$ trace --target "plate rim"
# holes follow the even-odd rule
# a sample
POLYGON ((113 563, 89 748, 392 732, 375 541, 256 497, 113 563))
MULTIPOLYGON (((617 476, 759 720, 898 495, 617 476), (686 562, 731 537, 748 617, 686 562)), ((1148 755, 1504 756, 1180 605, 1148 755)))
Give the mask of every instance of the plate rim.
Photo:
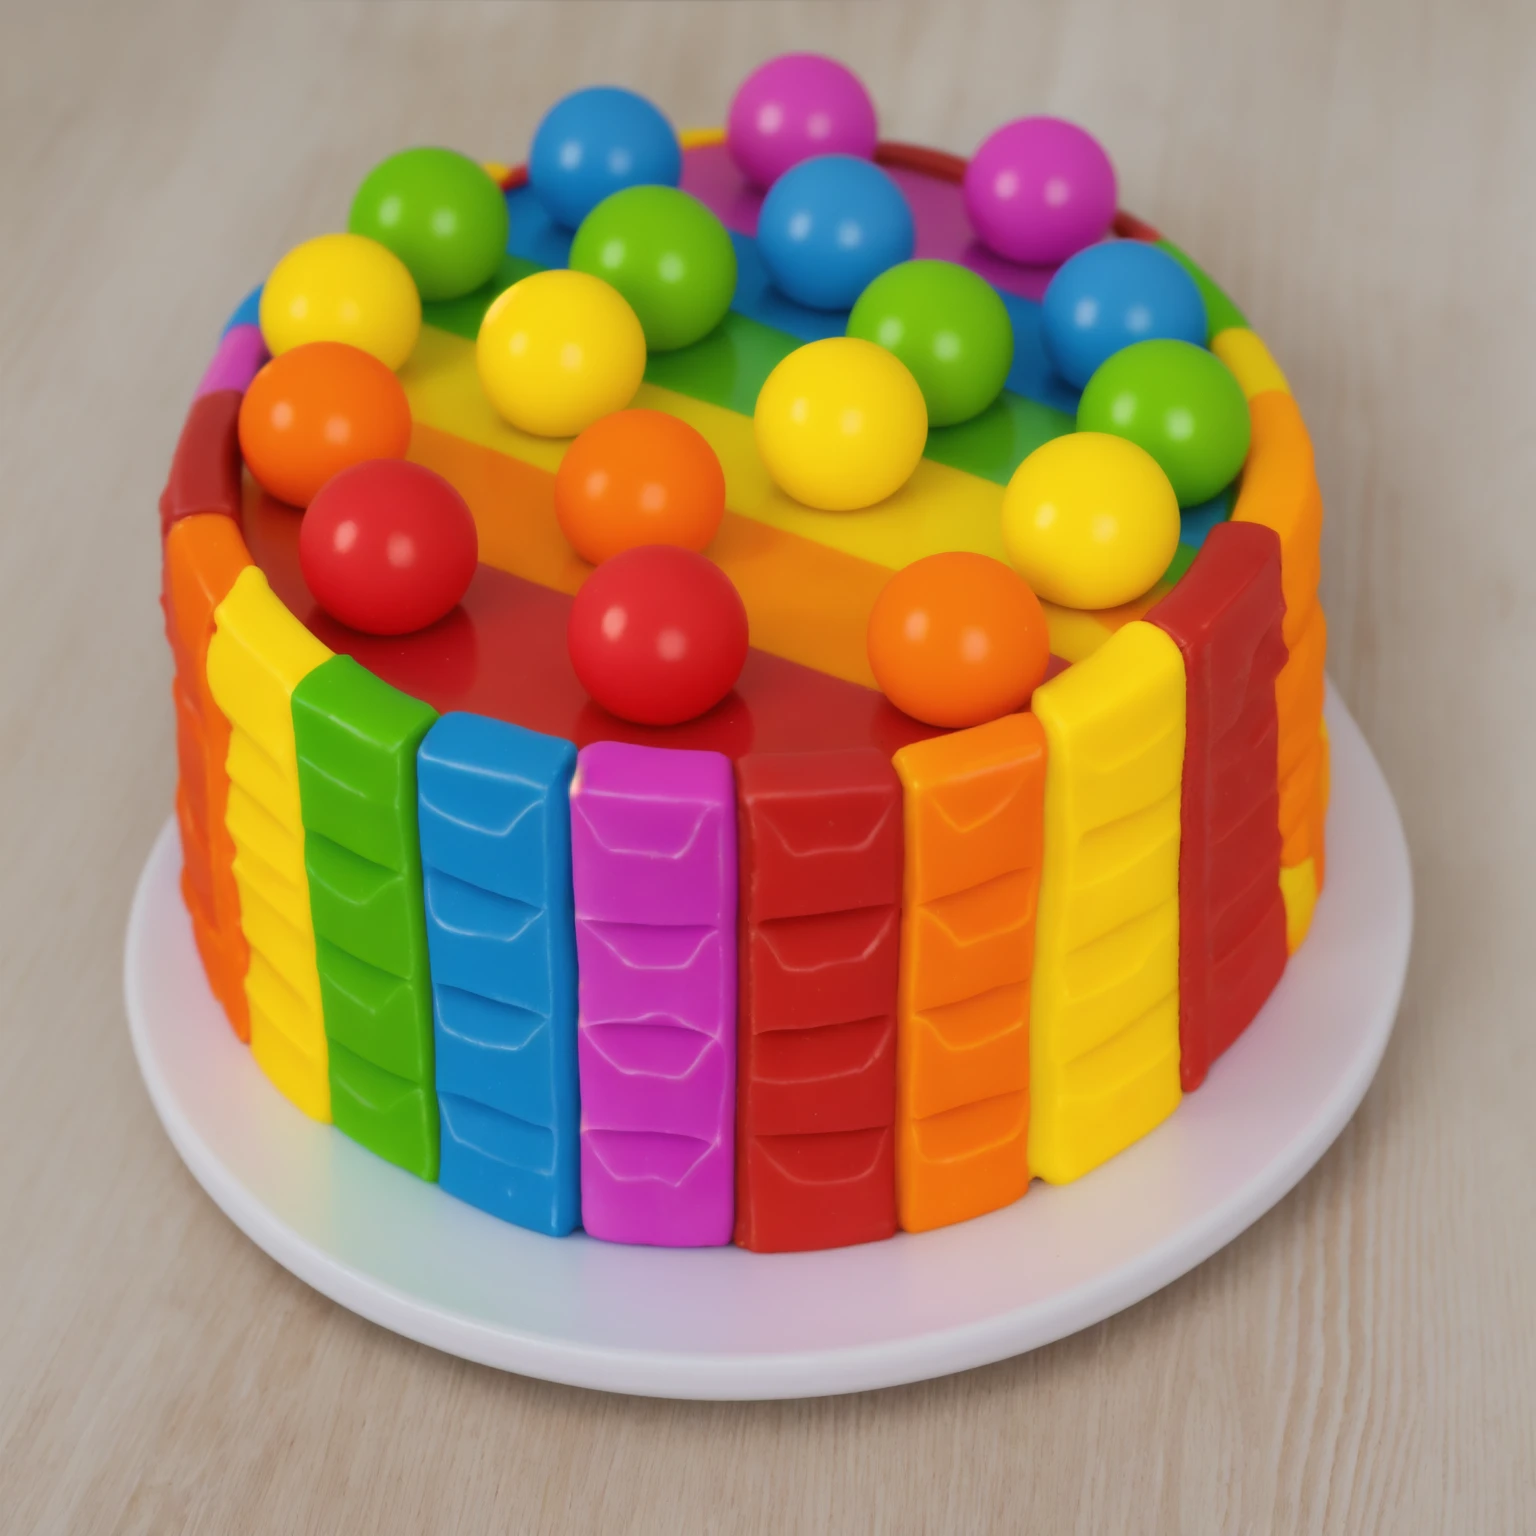
MULTIPOLYGON (((1030 1351, 1093 1325, 1155 1293, 1208 1259, 1279 1203, 1320 1160, 1356 1111, 1375 1076, 1391 1035, 1406 979, 1413 920, 1412 868, 1397 806, 1365 739, 1330 685, 1326 713, 1334 755, 1357 758, 1379 812, 1385 812, 1383 851, 1398 865, 1391 981, 1381 992, 1373 1025, 1345 1071, 1313 1108, 1307 1126, 1244 1183, 1147 1247, 1071 1287, 999 1314, 935 1328, 904 1338, 780 1352, 681 1352, 557 1338, 534 1330, 511 1330, 415 1295, 320 1248, 264 1204, 208 1145, 177 1097, 160 1062, 141 1003, 139 968, 161 865, 175 856, 177 833, 173 815, 161 827, 136 883, 124 940, 124 996, 134 1054, 155 1111, 181 1160, 220 1210, 271 1258, 318 1292, 370 1321, 423 1344, 481 1364, 573 1386, 657 1397, 717 1400, 756 1400, 837 1394, 898 1385, 965 1370, 1030 1351)), ((1320 899, 1315 920, 1328 921, 1329 905, 1320 899)), ((773 1263, 778 1255, 751 1255, 749 1261, 773 1263)), ((1305 945, 1290 963, 1306 964, 1305 945)))

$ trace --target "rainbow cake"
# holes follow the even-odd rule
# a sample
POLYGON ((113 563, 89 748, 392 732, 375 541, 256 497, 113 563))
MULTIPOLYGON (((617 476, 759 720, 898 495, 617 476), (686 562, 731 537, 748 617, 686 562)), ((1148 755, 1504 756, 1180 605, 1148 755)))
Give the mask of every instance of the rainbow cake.
POLYGON ((430 148, 392 156, 362 181, 346 227, 288 252, 232 317, 185 421, 160 507, 178 745, 182 891, 211 991, 270 1084, 300 1111, 489 1215, 556 1237, 783 1252, 860 1243, 960 1222, 1087 1173, 1167 1120, 1254 1019, 1306 934, 1322 879, 1328 782, 1318 489, 1307 431, 1281 371, 1230 300, 1181 250, 1118 208, 1110 160, 1081 128, 1043 116, 1006 123, 969 160, 883 140, 859 80, 831 59, 794 54, 765 63, 735 94, 726 130, 679 133, 643 98, 609 87, 575 93, 548 112, 520 169, 430 148))

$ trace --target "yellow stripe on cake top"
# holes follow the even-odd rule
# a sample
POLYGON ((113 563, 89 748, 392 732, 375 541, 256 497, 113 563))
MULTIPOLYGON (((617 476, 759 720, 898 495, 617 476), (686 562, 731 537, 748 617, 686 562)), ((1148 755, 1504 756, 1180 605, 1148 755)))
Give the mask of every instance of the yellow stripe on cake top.
MULTIPOLYGON (((1003 486, 924 458, 901 490, 876 506, 859 511, 824 512, 799 504, 774 485, 759 455, 751 418, 650 384, 641 385, 633 406, 664 411, 696 427, 714 450, 726 475, 728 509, 737 515, 882 568, 899 569, 929 554, 966 550, 1007 562, 1001 529, 1003 486)), ((560 466, 570 439, 539 437, 512 426, 497 413, 480 384, 473 342, 425 325, 413 355, 400 374, 416 423, 552 473, 560 466)), ((1101 613, 1079 611, 1044 602, 1053 652, 1069 662, 1089 656, 1120 626, 1143 613, 1162 592, 1156 588, 1141 603, 1101 613)))
POLYGON ((262 572, 253 565, 242 572, 216 611, 207 664, 210 692, 231 723, 227 825, 235 847, 234 872, 251 959, 245 983, 251 1021, 251 1049, 264 1071, 282 1093, 314 1119, 330 1120, 328 1065, 304 849, 291 699, 296 684, 332 655, 276 598, 262 572))
MULTIPOLYGON (((864 512, 821 512, 797 503, 774 485, 758 452, 751 418, 650 384, 642 384, 632 403, 635 407, 662 410, 695 426, 715 450, 727 478, 727 504, 732 511, 895 570, 933 552, 967 550, 1007 560, 1000 529, 1002 486, 925 459, 898 493, 864 512)), ((476 368, 474 344, 427 326, 408 365, 400 372, 415 420, 552 471, 558 467, 570 440, 539 437, 511 426, 498 415, 484 392, 476 368)))

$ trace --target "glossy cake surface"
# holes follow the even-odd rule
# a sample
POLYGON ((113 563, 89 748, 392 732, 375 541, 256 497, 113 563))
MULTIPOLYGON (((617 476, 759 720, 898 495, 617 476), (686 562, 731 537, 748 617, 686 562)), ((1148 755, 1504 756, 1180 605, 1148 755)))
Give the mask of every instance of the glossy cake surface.
MULTIPOLYGON (((685 136, 680 183, 729 229, 739 274, 729 314, 699 342, 650 356, 634 404, 674 415, 700 431, 725 471, 726 513, 706 553, 741 594, 752 647, 734 690, 700 718, 667 727, 618 720, 587 695, 566 650, 571 601, 591 570, 561 534, 553 486, 569 440, 524 433, 499 416, 477 377, 475 340, 488 307, 509 284, 568 262, 571 241, 518 172, 502 176, 511 238, 497 274, 473 294, 423 303, 421 333, 399 373, 413 418, 409 457, 452 483, 473 513, 481 563, 461 603, 431 627, 395 637, 350 630, 316 603, 300 566, 300 516, 240 469, 239 394, 263 358, 242 305, 187 421, 161 505, 167 626, 175 662, 184 892, 212 987, 261 1067, 300 1108, 461 1198, 540 1231, 683 1245, 732 1241, 760 1250, 831 1246, 962 1221, 1024 1195, 1031 1178, 1076 1179, 1160 1123, 1256 1014, 1306 930, 1322 873, 1328 754, 1321 719, 1325 627, 1317 592, 1321 507, 1307 432, 1281 372, 1231 304, 1198 270, 1210 347, 1243 387, 1253 438, 1240 478, 1207 502, 1182 510, 1179 549, 1162 579, 1137 600, 1098 612, 1043 603, 1053 659, 1027 710, 950 732, 903 715, 877 688, 865 642, 871 612, 892 573, 936 552, 965 551, 1001 560, 1004 487, 1033 449, 1074 430, 1079 394, 1051 365, 1039 303, 1053 272, 1002 259, 973 237, 956 158, 896 144, 875 151, 912 210, 917 256, 961 264, 991 283, 1007 310, 1014 352, 1003 395, 971 421, 930 429, 920 465, 900 491, 863 511, 819 512, 775 486, 754 443, 752 409, 772 369, 804 343, 845 333, 847 313, 803 308, 772 285, 754 235, 761 202, 715 134, 685 136)), ((1123 214, 1114 235, 1173 247, 1123 214)))

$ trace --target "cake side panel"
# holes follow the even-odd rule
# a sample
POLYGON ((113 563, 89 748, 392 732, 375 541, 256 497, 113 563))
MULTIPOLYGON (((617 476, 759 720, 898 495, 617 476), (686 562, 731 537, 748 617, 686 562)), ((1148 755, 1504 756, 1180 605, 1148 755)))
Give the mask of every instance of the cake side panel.
POLYGON ((435 724, 422 742, 417 761, 421 850, 432 983, 437 1091, 441 1130, 440 1184, 446 1191, 504 1220, 558 1237, 579 1223, 579 1107, 576 1047, 576 962, 571 877, 569 788, 577 756, 571 743, 480 716, 450 712, 435 724))
POLYGON ((1286 917, 1280 886, 1279 800, 1276 773, 1278 727, 1275 682, 1288 656, 1281 633, 1283 609, 1278 538, 1262 525, 1227 523, 1214 528, 1183 583, 1147 617, 1181 649, 1187 682, 1179 874, 1179 990, 1181 1083, 1186 1092, 1200 1086, 1211 1064, 1247 1026, 1277 983, 1287 960, 1286 917))
POLYGON ((250 560, 234 522, 218 516, 191 516, 172 525, 164 544, 162 603, 174 667, 173 681, 178 767, 176 810, 183 852, 182 892, 191 918, 195 941, 211 988, 240 1040, 248 1042, 250 1031, 245 985, 250 953, 241 926, 239 896, 233 872, 234 848, 227 826, 229 722, 208 689, 207 660, 216 610, 250 560))
POLYGON ((277 600, 260 571, 253 566, 242 571, 218 609, 208 653, 208 682, 214 699, 229 721, 231 730, 227 766, 230 785, 225 821, 234 847, 233 870, 250 958, 245 981, 253 1055, 279 1091, 316 1120, 331 1120, 328 1062, 304 842, 292 704, 294 688, 331 655, 277 600))
POLYGON ((1032 703, 1047 739, 1044 848, 1032 996, 1030 1165, 1054 1184, 1074 1180, 1140 1138, 1170 1115, 1179 1103, 1179 870, 1182 768, 1185 744, 1185 674, 1178 647, 1162 630, 1140 620, 1124 627, 1093 657, 1037 689, 1032 703))
POLYGON ((211 393, 233 391, 242 395, 270 357, 258 322, 232 320, 221 337, 220 342, 198 386, 196 397, 201 398, 211 393))
POLYGON ((1306 935, 1324 864, 1323 836, 1327 802, 1326 743, 1322 719, 1325 689, 1326 621, 1318 596, 1323 508, 1309 435, 1294 400, 1287 390, 1273 389, 1254 395, 1249 402, 1254 437, 1233 514, 1234 522, 1254 522, 1273 529, 1279 538, 1285 611, 1283 629, 1289 657, 1277 680, 1279 821, 1282 840, 1281 879, 1292 952, 1306 935))
POLYGON ((1046 740, 1035 716, 1024 713, 905 748, 893 760, 904 790, 904 874, 898 1007, 897 1182, 900 1225, 910 1232, 951 1224, 1011 1203, 1026 1192, 1031 1176, 1028 1143, 1031 1114, 1030 983, 1034 963, 1036 907, 1041 871, 1046 740))
POLYGON ((238 438, 238 420, 242 397, 239 390, 228 388, 200 395, 193 402, 185 418, 159 504, 162 539, 179 520, 201 514, 212 513, 239 520, 242 494, 242 463, 238 438))
POLYGON ((895 1020, 901 877, 901 787, 886 756, 870 751, 744 757, 738 765, 740 1007, 738 1025, 736 1243, 757 1251, 792 1251, 848 1245, 892 1236, 896 1228, 893 1119, 895 1111, 895 1020))
POLYGON ((430 988, 417 821, 416 749, 437 716, 431 708, 383 683, 347 656, 332 656, 298 682, 292 701, 304 846, 324 1021, 333 1119, 337 1127, 374 1153, 430 1181, 438 1172, 438 1122, 434 1075, 430 988))
POLYGON ((1326 864, 1325 825, 1331 794, 1331 749, 1327 725, 1325 717, 1320 723, 1319 731, 1320 743, 1317 789, 1311 806, 1311 831, 1316 884, 1319 891, 1325 884, 1326 864))
POLYGON ((617 1241, 674 1246, 724 1245, 732 1238, 734 1193, 737 854, 734 791, 729 761, 718 754, 597 743, 581 750, 571 793, 572 861, 579 977, 578 1053, 581 1100, 581 1193, 583 1225, 590 1235, 617 1241))
POLYGON ((1247 400, 1271 391, 1290 393, 1288 382, 1266 345, 1258 335, 1246 326, 1234 325, 1219 331, 1210 338, 1210 349, 1228 368, 1237 380, 1247 400))

